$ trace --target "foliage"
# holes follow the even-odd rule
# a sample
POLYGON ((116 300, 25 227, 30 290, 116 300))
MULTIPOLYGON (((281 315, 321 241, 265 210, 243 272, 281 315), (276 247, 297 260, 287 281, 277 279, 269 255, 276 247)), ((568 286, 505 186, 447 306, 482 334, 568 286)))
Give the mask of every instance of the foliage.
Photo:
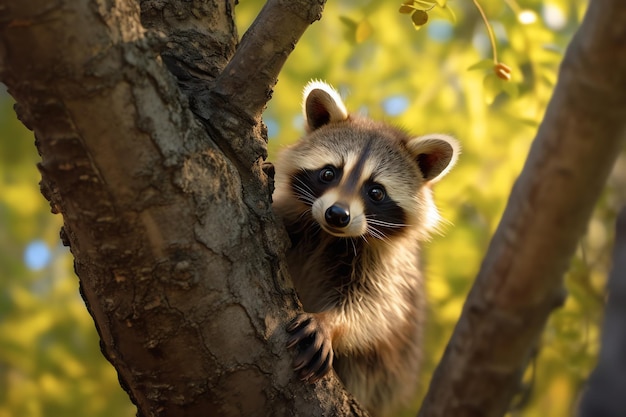
MULTIPOLYGON (((450 132, 463 143, 463 154, 457 167, 437 186, 436 195, 442 213, 449 222, 426 248, 430 310, 422 393, 426 390, 429 379, 462 308, 463 301, 502 212, 552 92, 563 51, 584 13, 585 0, 528 0, 523 2, 484 0, 480 3, 493 28, 500 58, 512 69, 509 83, 495 76, 487 31, 473 2, 449 1, 441 4, 452 7, 457 19, 453 24, 441 6, 428 11, 428 23, 418 32, 396 3, 362 0, 351 2, 328 1, 323 19, 308 30, 288 60, 264 117, 268 128, 271 160, 283 145, 295 141, 302 133, 301 92, 308 79, 319 78, 334 84, 345 98, 348 108, 404 127, 413 133, 450 132)), ((0 416, 112 415, 131 416, 135 412, 117 383, 115 372, 100 355, 94 325, 79 297, 69 255, 57 240, 61 219, 49 214, 49 208, 38 190, 37 156, 31 135, 16 121, 5 93, 0 98, 0 416), (24 253, 39 253, 50 251, 51 259, 38 265, 24 262, 24 253)), ((520 393, 519 406, 511 415, 534 416, 569 416, 579 390, 594 363, 612 230, 612 220, 623 197, 624 183, 614 178, 608 186, 566 280, 570 294, 565 306, 552 317, 520 393)), ((264 2, 243 0, 237 7, 239 29, 242 34, 264 2)))

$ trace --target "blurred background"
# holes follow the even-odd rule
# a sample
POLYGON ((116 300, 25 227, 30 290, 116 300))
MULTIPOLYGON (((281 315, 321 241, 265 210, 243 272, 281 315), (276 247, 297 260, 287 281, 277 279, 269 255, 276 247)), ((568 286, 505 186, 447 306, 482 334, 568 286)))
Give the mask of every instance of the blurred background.
MULTIPOLYGON (((303 86, 311 79, 325 79, 340 91, 349 110, 400 125, 416 135, 437 131, 453 135, 461 141, 464 150, 456 168, 436 186, 436 199, 447 224, 425 249, 429 297, 429 324, 422 384, 414 405, 416 409, 459 315, 468 292, 550 98, 565 49, 583 17, 586 0, 480 0, 496 36, 499 59, 512 69, 508 84, 494 76, 489 62, 492 52, 487 31, 471 0, 452 0, 447 3, 452 12, 436 7, 428 13, 429 21, 417 31, 409 15, 398 12, 401 1, 361 1, 342 2, 330 0, 321 19, 308 30, 286 63, 264 117, 269 136, 270 160, 281 147, 298 139, 303 131, 300 102, 303 86)), ((16 120, 12 100, 0 83, 0 417, 79 416, 133 416, 136 410, 118 384, 115 371, 101 355, 96 331, 80 297, 69 251, 59 243, 60 216, 52 215, 38 188, 37 154, 32 134, 16 120)), ((613 231, 614 215, 626 199, 626 163, 622 155, 605 190, 566 279, 569 296, 564 306, 552 315, 510 416, 571 416, 585 380, 595 362, 613 231)), ((241 0, 236 9, 240 36, 262 7, 263 1, 241 0)))

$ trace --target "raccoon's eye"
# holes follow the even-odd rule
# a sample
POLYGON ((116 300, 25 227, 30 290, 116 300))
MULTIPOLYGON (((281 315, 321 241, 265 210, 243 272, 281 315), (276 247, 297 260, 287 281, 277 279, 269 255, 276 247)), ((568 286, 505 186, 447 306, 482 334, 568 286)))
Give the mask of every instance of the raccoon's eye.
POLYGON ((376 202, 378 202, 382 201, 385 197, 385 191, 383 187, 379 185, 376 185, 371 187, 368 191, 368 195, 370 199, 376 202))
POLYGON ((335 170, 331 167, 326 167, 321 170, 319 174, 319 178, 322 182, 327 183, 328 183, 332 182, 335 178, 336 174, 335 175, 335 170))

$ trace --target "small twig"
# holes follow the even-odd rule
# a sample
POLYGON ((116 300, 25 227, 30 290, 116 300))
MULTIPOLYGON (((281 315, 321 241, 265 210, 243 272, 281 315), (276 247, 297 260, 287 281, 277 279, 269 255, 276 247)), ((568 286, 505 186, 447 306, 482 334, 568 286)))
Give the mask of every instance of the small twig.
POLYGON ((492 48, 493 54, 493 58, 494 64, 498 64, 497 47, 494 33, 492 28, 482 8, 477 0, 473 0, 473 2, 480 14, 487 30, 492 48))

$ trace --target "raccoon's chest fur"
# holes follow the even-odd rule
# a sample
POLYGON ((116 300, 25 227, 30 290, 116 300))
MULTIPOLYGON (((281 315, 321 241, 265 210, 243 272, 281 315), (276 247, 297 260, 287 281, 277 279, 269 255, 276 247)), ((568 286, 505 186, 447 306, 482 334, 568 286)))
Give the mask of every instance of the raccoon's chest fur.
MULTIPOLYGON (((414 306, 414 299, 422 293, 417 241, 403 241, 404 245, 391 245, 383 250, 374 246, 362 239, 332 237, 320 230, 301 229, 301 225, 297 224, 287 228, 292 242, 292 249, 288 251, 287 258, 292 279, 297 290, 305 311, 320 312, 335 308, 343 310, 356 309, 369 303, 378 304, 406 302, 414 306), (397 298, 404 293, 409 295, 404 301, 397 298)), ((408 308, 397 310, 404 313, 408 308)), ((402 316, 393 319, 404 320, 402 316)), ((385 308, 380 308, 381 313, 385 312, 385 308)))
POLYGON ((293 249, 288 252, 288 263, 292 278, 300 296, 301 301, 306 311, 319 312, 335 307, 341 307, 349 297, 354 295, 365 287, 366 283, 363 276, 364 258, 362 251, 363 243, 348 239, 344 239, 327 236, 321 230, 316 233, 309 231, 290 232, 293 249))

